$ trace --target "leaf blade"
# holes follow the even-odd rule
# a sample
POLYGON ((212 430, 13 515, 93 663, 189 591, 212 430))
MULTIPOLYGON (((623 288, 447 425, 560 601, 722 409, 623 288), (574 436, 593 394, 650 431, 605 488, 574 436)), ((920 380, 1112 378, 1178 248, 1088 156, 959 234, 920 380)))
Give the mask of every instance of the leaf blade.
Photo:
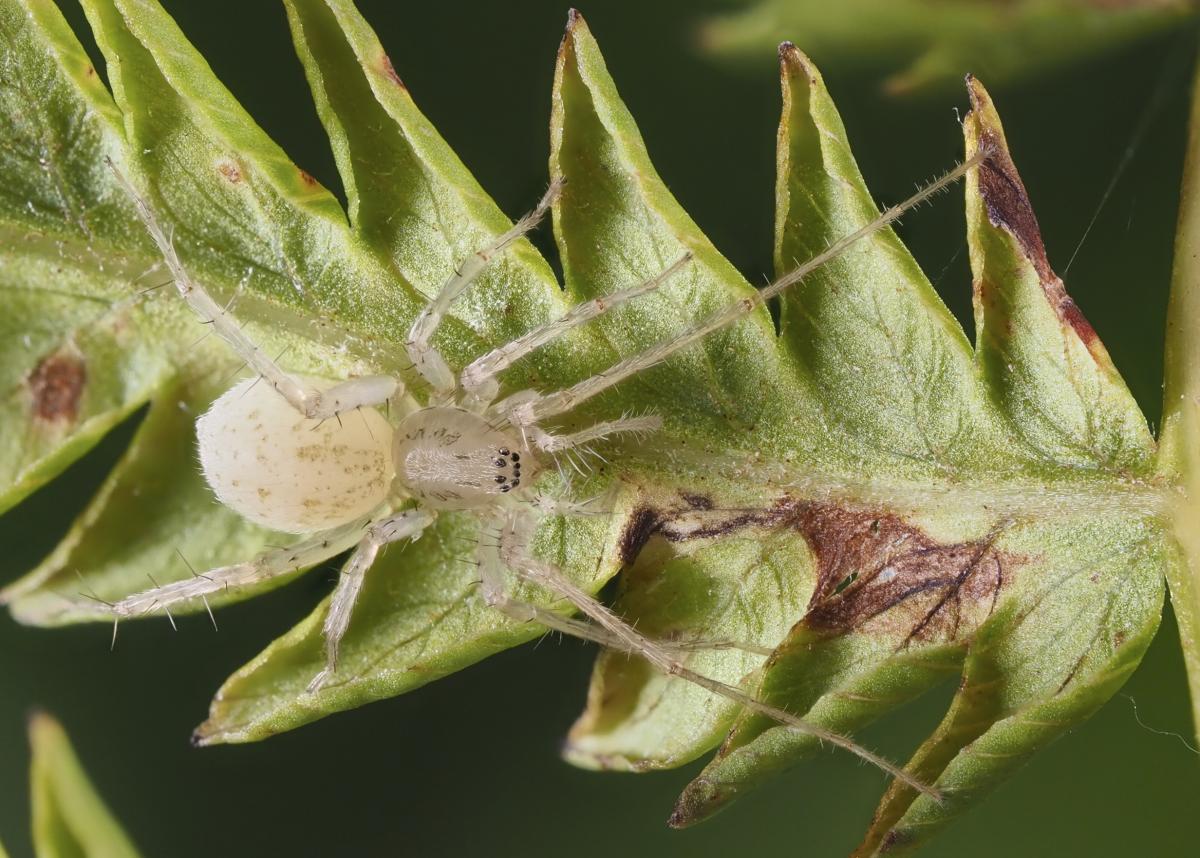
POLYGON ((61 726, 50 715, 36 712, 29 721, 29 736, 32 749, 32 763, 30 773, 31 798, 33 809, 33 840, 37 858, 138 858, 138 853, 132 842, 95 791, 61 726))

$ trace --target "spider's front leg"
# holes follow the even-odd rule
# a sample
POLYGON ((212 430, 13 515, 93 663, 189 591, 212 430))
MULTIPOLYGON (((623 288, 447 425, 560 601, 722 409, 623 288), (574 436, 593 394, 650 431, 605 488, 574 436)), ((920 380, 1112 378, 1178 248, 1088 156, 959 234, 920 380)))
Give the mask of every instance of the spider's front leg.
POLYGON ((410 329, 405 344, 406 351, 416 370, 429 384, 440 399, 447 399, 455 390, 455 377, 442 355, 432 344, 432 338, 453 303, 473 282, 495 257, 535 227, 543 218, 561 191, 563 181, 557 180, 551 184, 536 207, 494 240, 491 244, 468 257, 444 283, 435 297, 419 314, 410 329))
POLYGON ((435 520, 433 513, 419 508, 403 512, 370 525, 342 570, 323 625, 326 655, 326 666, 315 676, 306 689, 307 693, 316 693, 335 672, 340 643, 346 632, 367 571, 373 564, 381 548, 390 543, 416 537, 435 520))
POLYGON ((498 374, 521 359, 572 330, 617 308, 634 299, 652 293, 692 262, 693 254, 689 251, 683 254, 672 264, 653 277, 634 286, 580 303, 559 317, 534 328, 520 337, 477 358, 462 371, 460 381, 469 405, 482 409, 491 404, 499 390, 498 374))

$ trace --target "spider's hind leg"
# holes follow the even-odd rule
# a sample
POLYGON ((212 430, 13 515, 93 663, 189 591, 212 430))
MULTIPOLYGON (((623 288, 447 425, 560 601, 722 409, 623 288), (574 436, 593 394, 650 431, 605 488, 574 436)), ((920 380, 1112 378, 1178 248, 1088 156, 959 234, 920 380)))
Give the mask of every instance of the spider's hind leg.
POLYGON ((146 198, 139 193, 125 175, 109 159, 108 164, 125 193, 129 196, 141 221, 162 255, 179 294, 204 324, 211 325, 213 330, 247 366, 264 379, 300 413, 309 418, 326 419, 357 408, 384 404, 396 395, 400 388, 400 381, 388 376, 370 376, 353 379, 320 391, 284 369, 248 336, 226 306, 217 302, 200 283, 189 275, 176 251, 172 235, 164 228, 146 198))
POLYGON ((201 573, 194 573, 192 577, 144 590, 102 607, 118 619, 158 613, 168 615, 173 607, 202 601, 206 606, 208 596, 257 584, 302 568, 316 565, 350 548, 361 538, 362 524, 360 520, 317 535, 288 547, 270 550, 247 562, 222 567, 201 573))
MULTIPOLYGON (((847 750, 918 791, 940 801, 942 794, 899 766, 863 747, 847 737, 765 702, 737 687, 706 676, 688 668, 672 646, 646 637, 601 603, 578 587, 559 569, 532 556, 528 546, 534 523, 527 513, 517 512, 510 515, 501 528, 496 549, 498 560, 493 560, 493 575, 506 567, 521 579, 534 584, 571 603, 595 625, 595 630, 581 634, 561 621, 566 618, 549 619, 544 611, 504 596, 496 596, 494 590, 498 585, 494 580, 490 586, 496 607, 515 617, 523 608, 525 620, 535 620, 565 633, 596 640, 613 649, 641 657, 667 675, 680 678, 774 721, 784 727, 847 750)), ((485 598, 490 594, 485 562, 485 598)))

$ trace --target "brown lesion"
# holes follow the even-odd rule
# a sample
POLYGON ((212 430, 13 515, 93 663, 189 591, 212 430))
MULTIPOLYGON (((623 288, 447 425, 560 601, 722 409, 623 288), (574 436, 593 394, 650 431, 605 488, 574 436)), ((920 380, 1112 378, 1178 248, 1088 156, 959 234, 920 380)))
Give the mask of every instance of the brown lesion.
POLYGON ((978 190, 990 223, 1012 235, 1037 273, 1046 298, 1062 321, 1071 328, 1089 350, 1102 349, 1095 331, 1075 302, 1067 293, 1064 285, 1049 263, 1040 228, 1027 191, 1012 159, 987 92, 977 80, 969 76, 966 82, 973 110, 966 121, 974 123, 978 149, 988 153, 977 169, 978 190))
POLYGON ((238 184, 242 182, 243 176, 239 167, 233 160, 223 159, 217 165, 217 169, 224 179, 231 184, 238 184))
POLYGON ((81 358, 71 352, 57 351, 43 358, 25 380, 31 396, 31 412, 34 418, 44 423, 67 424, 76 421, 80 403, 87 379, 86 366, 81 358))
POLYGON ((652 507, 643 505, 635 509, 630 516, 619 541, 618 550, 618 556, 623 564, 628 565, 634 561, 648 542, 659 530, 662 524, 662 515, 652 507))
POLYGON ((407 92, 407 88, 396 71, 388 55, 383 53, 381 61, 381 67, 385 75, 395 84, 407 92))
POLYGON ((817 565, 817 582, 803 623, 810 628, 841 633, 857 629, 898 635, 901 647, 914 641, 955 641, 974 630, 995 608, 999 595, 1009 581, 1016 557, 997 548, 997 539, 1004 529, 1003 523, 979 539, 961 542, 940 542, 919 527, 895 514, 852 509, 819 503, 798 504, 792 526, 804 535, 814 553, 817 565))
POLYGON ((654 536, 675 543, 725 536, 746 529, 791 529, 802 535, 813 553, 817 573, 814 590, 802 622, 809 629, 836 634, 858 630, 887 636, 903 647, 914 641, 943 642, 961 640, 991 614, 1023 558, 997 548, 997 541, 1009 524, 1002 521, 980 538, 963 541, 941 541, 911 521, 893 512, 852 505, 784 497, 769 506, 756 509, 723 510, 686 503, 669 507, 639 506, 630 518, 619 547, 622 562, 629 564, 654 536))

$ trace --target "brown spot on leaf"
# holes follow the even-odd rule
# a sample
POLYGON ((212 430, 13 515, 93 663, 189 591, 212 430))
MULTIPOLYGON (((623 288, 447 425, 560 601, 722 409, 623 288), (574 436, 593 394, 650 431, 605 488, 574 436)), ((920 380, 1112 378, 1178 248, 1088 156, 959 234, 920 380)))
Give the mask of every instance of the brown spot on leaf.
POLYGON ((232 184, 237 184, 241 182, 243 178, 242 174, 237 164, 230 160, 222 160, 217 165, 218 172, 228 181, 232 184))
POLYGON ((815 77, 803 53, 790 41, 783 41, 778 48, 778 55, 780 63, 780 75, 785 78, 793 71, 803 75, 808 79, 810 84, 816 84, 815 77))
POLYGON ((85 364, 77 355, 56 351, 42 360, 26 379, 32 397, 31 412, 36 419, 49 423, 70 423, 76 419, 87 376, 85 364))
POLYGON ((400 77, 397 73, 388 55, 383 53, 381 62, 381 66, 384 73, 387 77, 403 90, 407 91, 407 88, 400 77))
POLYGON ((89 77, 93 77, 96 75, 96 71, 93 65, 89 64, 85 70, 85 76, 89 77))
POLYGON ((712 499, 705 495, 690 493, 681 493, 680 497, 693 510, 712 510, 714 505, 712 499))
POLYGON ((1073 300, 1065 291, 1060 279, 1056 284, 1059 300, 1057 308, 1060 317, 1071 326, 1084 344, 1090 348, 1098 339, 1096 332, 1073 300))
POLYGON ((905 845, 911 841, 912 838, 910 833, 891 828, 883 838, 880 844, 879 851, 881 854, 885 854, 905 845))
POLYGON ((995 548, 995 534, 962 543, 940 543, 921 529, 894 514, 815 503, 797 503, 793 523, 809 543, 817 560, 818 578, 804 622, 807 626, 839 633, 865 627, 900 634, 902 646, 913 639, 954 641, 969 633, 990 614, 1004 585, 1010 580, 1014 557, 995 548))
POLYGON ((1002 140, 994 130, 981 127, 980 146, 991 149, 991 154, 978 166, 979 190, 991 223, 1006 230, 1015 237, 1043 280, 1053 278, 1054 274, 1049 264, 1039 226, 1026 190, 1002 140))
POLYGON ((309 188, 318 186, 318 182, 313 176, 303 169, 297 169, 301 180, 309 188))

